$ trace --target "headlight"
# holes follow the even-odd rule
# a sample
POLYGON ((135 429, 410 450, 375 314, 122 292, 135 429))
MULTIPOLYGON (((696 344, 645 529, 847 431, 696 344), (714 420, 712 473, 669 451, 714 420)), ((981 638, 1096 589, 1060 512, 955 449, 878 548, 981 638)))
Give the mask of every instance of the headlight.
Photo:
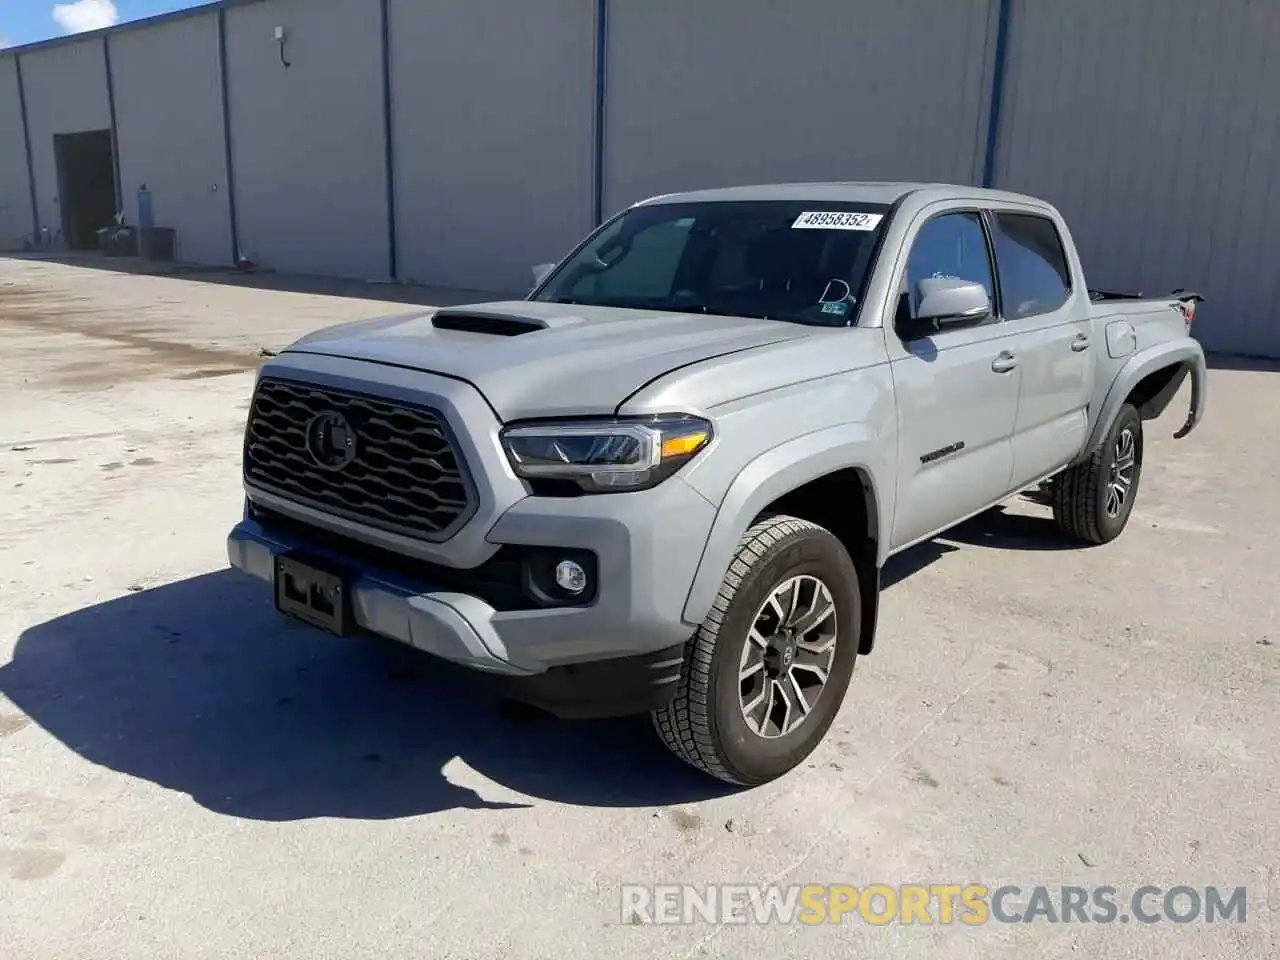
POLYGON ((583 491, 595 493, 646 489, 664 480, 705 447, 712 437, 712 425, 700 417, 683 416, 546 423, 510 427, 502 433, 502 442, 516 475, 529 480, 566 480, 577 484, 583 491))

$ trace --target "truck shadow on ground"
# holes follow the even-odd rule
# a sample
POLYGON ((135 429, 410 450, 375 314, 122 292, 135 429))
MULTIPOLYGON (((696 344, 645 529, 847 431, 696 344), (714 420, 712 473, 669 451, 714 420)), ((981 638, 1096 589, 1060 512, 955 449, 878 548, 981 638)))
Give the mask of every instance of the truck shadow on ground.
MULTIPOLYGON (((939 540, 962 545, 1025 551, 1053 551, 1086 549, 1081 543, 1071 540, 1060 531, 1050 517, 1013 512, 1001 504, 939 535, 939 540)), ((1047 505, 1049 501, 1037 491, 1022 494, 1030 502, 1047 505)))
MULTIPOLYGON (((311 818, 392 819, 457 809, 498 809, 526 806, 528 797, 586 806, 647 806, 694 802, 729 793, 734 789, 696 772, 667 753, 643 716, 604 721, 561 722, 502 709, 501 691, 487 678, 432 658, 391 657, 363 639, 337 639, 280 618, 258 583, 229 568, 113 599, 29 628, 17 642, 12 662, 0 668, 0 692, 51 735, 90 762, 184 793, 212 811, 249 819, 279 822, 311 818), (464 763, 451 774, 469 783, 455 783, 444 770, 457 758, 464 763)), ((961 547, 935 538, 891 559, 882 574, 886 590, 961 547)), ((970 522, 976 531, 993 522, 994 510, 970 522)), ((946 539, 961 540, 966 525, 946 539)))
POLYGON ((508 717, 486 679, 430 658, 427 675, 405 677, 403 662, 360 640, 334 638, 279 618, 257 583, 230 569, 114 599, 29 628, 19 638, 12 662, 0 669, 0 690, 39 726, 90 762, 187 794, 208 809, 236 817, 275 822, 312 818, 390 819, 461 808, 486 809, 528 805, 502 788, 538 798, 589 806, 641 806, 693 802, 729 792, 730 788, 684 765, 666 751, 643 717, 587 723, 508 717), (449 770, 466 784, 451 782, 442 769, 457 757, 464 761, 449 770))

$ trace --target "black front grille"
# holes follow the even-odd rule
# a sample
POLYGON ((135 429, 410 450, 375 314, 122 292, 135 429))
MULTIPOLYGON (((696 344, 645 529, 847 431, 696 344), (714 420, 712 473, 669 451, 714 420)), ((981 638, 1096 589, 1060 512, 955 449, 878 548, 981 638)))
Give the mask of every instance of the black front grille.
POLYGON ((435 542, 447 539, 467 520, 475 506, 461 464, 440 415, 425 407, 271 378, 262 378, 252 403, 245 440, 244 471, 249 484, 304 504, 373 526, 435 542), (336 467, 332 449, 317 449, 317 424, 333 423, 335 413, 343 420, 337 436, 353 441, 347 463, 336 467))

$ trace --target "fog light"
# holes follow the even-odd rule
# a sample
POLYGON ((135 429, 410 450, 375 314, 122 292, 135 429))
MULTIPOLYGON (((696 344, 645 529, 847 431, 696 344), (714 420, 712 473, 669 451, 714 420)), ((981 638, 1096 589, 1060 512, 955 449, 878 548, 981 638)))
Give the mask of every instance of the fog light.
POLYGON ((587 573, 579 563, 571 560, 565 560, 558 563, 555 569, 555 577, 557 585, 566 592, 575 595, 581 594, 587 587, 588 583, 587 573))

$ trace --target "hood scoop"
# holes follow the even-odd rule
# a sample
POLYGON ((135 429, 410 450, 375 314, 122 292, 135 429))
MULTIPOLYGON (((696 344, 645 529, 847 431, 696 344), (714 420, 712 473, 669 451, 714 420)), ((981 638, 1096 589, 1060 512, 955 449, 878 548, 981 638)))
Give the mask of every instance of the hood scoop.
POLYGON ((548 325, 543 321, 532 318, 477 311, 443 310, 436 313, 432 318, 432 324, 436 329, 489 335, 510 337, 545 329, 548 325))

